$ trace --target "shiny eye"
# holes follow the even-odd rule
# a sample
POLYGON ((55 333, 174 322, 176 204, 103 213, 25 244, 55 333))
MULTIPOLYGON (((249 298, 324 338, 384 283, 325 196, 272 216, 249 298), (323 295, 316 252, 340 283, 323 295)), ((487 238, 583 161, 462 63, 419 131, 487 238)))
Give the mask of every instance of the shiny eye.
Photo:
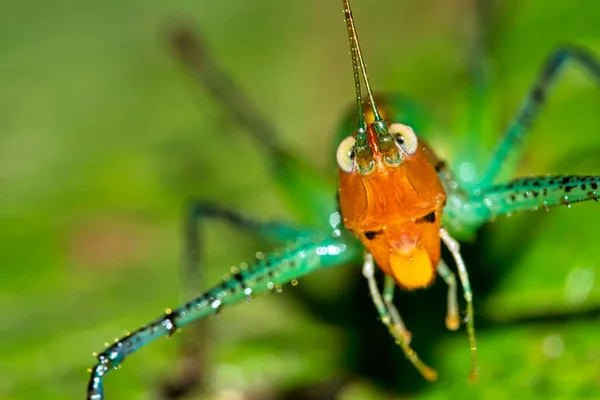
POLYGON ((355 143, 356 141, 354 137, 351 136, 344 138, 338 147, 336 155, 338 166, 345 172, 350 173, 354 170, 355 164, 356 153, 355 152, 355 143))
POLYGON ((417 151, 418 145, 418 140, 412 128, 406 125, 398 123, 390 124, 388 131, 393 136, 395 141, 402 151, 409 155, 413 154, 417 151))

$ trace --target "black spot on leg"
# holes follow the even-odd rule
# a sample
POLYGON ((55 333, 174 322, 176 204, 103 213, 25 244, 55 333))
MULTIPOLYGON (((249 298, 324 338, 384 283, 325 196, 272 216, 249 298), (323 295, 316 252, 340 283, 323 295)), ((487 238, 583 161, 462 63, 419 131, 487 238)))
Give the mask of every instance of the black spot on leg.
POLYGON ((242 275, 241 271, 237 270, 232 276, 232 278, 236 280, 240 286, 242 290, 245 290, 247 287, 244 277, 242 275))
POLYGON ((537 86, 532 93, 532 95, 533 101, 539 104, 543 103, 544 101, 544 91, 542 87, 541 86, 537 86))
POLYGON ((569 193, 570 191, 576 187, 577 186, 572 185, 570 186, 566 186, 564 189, 565 193, 569 193))
POLYGON ((439 173, 440 171, 444 169, 446 165, 445 162, 441 161, 435 165, 435 171, 439 173))
POLYGON ((595 190, 599 187, 598 186, 596 182, 592 182, 590 185, 593 190, 595 190))
POLYGON ((165 315, 162 324, 168 331, 168 337, 172 336, 176 331, 177 329, 177 325, 176 325, 173 313, 169 312, 165 315))
POLYGON ((514 202, 515 200, 516 202, 516 196, 515 194, 511 194, 510 199, 510 200, 514 202))
POLYGON ((581 184, 581 188, 582 190, 586 190, 587 186, 585 184, 581 184))
POLYGON ((567 176, 563 178, 561 183, 564 185, 570 182, 571 178, 570 176, 567 176))

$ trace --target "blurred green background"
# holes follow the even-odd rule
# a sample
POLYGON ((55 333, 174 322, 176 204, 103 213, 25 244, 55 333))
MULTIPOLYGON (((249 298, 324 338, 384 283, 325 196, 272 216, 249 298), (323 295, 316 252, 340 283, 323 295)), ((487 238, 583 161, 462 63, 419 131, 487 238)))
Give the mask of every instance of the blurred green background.
MULTIPOLYGON (((332 137, 344 108, 353 101, 352 77, 340 1, 179 1, 29 2, 6 0, 0 18, 0 399, 83 399, 93 352, 103 350, 103 343, 132 330, 182 301, 181 260, 183 207, 192 198, 211 199, 264 219, 292 219, 276 197, 261 150, 191 78, 169 48, 168 31, 183 24, 201 30, 216 59, 229 71, 279 129, 282 142, 325 173, 330 173, 332 137)), ((449 333, 444 329, 445 286, 439 281, 429 290, 399 295, 398 305, 413 336, 413 347, 441 374, 437 383, 424 383, 387 336, 372 307, 359 268, 321 273, 301 281, 300 285, 228 310, 211 321, 207 347, 209 388, 202 398, 308 398, 308 394, 292 395, 293 389, 311 388, 318 398, 327 398, 325 387, 340 387, 339 399, 430 398, 600 398, 600 262, 597 249, 600 207, 590 202, 545 213, 527 213, 501 219, 482 231, 478 242, 464 246, 475 294, 481 374, 478 383, 468 384, 468 346, 465 332, 449 333)), ((476 28, 473 1, 354 0, 354 12, 373 85, 380 90, 398 90, 424 104, 450 133, 465 127, 468 50, 476 28)), ((494 2, 489 28, 489 66, 493 68, 493 103, 480 139, 491 145, 514 112, 547 55, 559 43, 581 43, 600 55, 600 4, 587 1, 494 2)), ((521 174, 600 173, 600 93, 597 83, 579 68, 568 68, 530 135, 521 174)), ((106 379, 107 399, 158 398, 159 387, 177 374, 178 335, 140 350, 106 379)), ((251 258, 257 248, 270 249, 219 223, 206 227, 208 282, 217 282, 232 265, 251 258)))

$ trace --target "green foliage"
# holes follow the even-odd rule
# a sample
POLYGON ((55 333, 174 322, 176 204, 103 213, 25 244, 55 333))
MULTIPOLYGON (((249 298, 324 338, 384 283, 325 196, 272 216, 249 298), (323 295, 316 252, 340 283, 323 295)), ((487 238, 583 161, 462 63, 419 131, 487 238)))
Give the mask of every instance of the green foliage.
MULTIPOLYGON (((184 206, 190 198, 210 198, 262 218, 291 219, 278 199, 262 153, 188 75, 169 49, 166 32, 183 21, 202 30, 216 57, 281 131, 281 141, 310 163, 329 173, 332 137, 345 107, 352 103, 353 86, 340 1, 229 1, 225 8, 221 2, 175 1, 43 2, 39 4, 7 0, 0 15, 0 238, 0 377, 0 398, 83 398, 92 351, 101 351, 103 342, 135 328, 181 301, 180 237, 184 206)), ((209 352, 211 389, 274 390, 326 381, 351 374, 357 378, 342 391, 342 399, 383 399, 394 393, 410 393, 427 398, 591 398, 599 395, 598 319, 583 312, 600 308, 600 263, 596 250, 600 207, 592 203, 541 213, 517 215, 497 221, 465 249, 473 282, 480 349, 481 380, 467 385, 468 346, 465 332, 446 333, 443 326, 445 287, 439 282, 430 290, 402 295, 397 304, 414 336, 413 344, 427 362, 440 370, 440 382, 422 383, 379 324, 357 267, 309 277, 298 286, 226 311, 212 322, 209 352)), ((426 105, 448 130, 447 145, 464 143, 459 134, 467 124, 467 49, 473 30, 473 16, 466 2, 354 0, 354 13, 374 88, 400 91, 426 105)), ((590 2, 514 2, 498 5, 490 25, 490 54, 495 73, 492 88, 494 98, 479 138, 491 147, 528 89, 547 54, 559 43, 579 42, 600 55, 600 5, 590 2)), ((576 68, 567 71, 531 134, 521 174, 600 173, 599 86, 576 68)), ((177 336, 142 349, 106 379, 107 399, 148 397, 176 371, 177 336)), ((217 282, 232 264, 249 259, 258 245, 227 229, 207 227, 208 282, 217 282)))

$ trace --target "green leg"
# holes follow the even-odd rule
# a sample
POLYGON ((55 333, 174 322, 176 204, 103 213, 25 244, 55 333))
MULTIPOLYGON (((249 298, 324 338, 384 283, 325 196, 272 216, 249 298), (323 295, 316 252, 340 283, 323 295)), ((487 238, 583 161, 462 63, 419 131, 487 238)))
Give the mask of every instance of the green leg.
POLYGON ((237 228, 247 231, 253 234, 276 242, 283 243, 289 240, 295 240, 302 237, 311 237, 314 233, 292 227, 288 224, 277 222, 267 222, 261 221, 248 217, 237 211, 206 201, 195 201, 189 206, 185 224, 185 239, 186 243, 185 254, 185 261, 186 269, 191 270, 196 269, 200 253, 200 238, 198 226, 202 221, 212 219, 225 221, 237 228))
POLYGON ((495 183, 502 167, 510 177, 521 153, 521 143, 524 135, 529 129, 545 100, 552 86, 558 79, 561 73, 568 62, 576 63, 582 67, 588 72, 600 83, 600 61, 593 54, 579 47, 562 47, 553 52, 546 62, 539 76, 522 105, 515 118, 506 131, 502 140, 495 152, 485 175, 480 183, 481 188, 495 183), (509 155, 513 157, 508 161, 509 155))
POLYGON ((540 209, 548 210, 552 206, 565 205, 569 207, 574 203, 591 200, 596 201, 600 193, 600 176, 543 176, 541 177, 531 177, 519 178, 504 184, 496 185, 481 191, 481 198, 476 199, 487 207, 492 218, 496 216, 526 210, 534 211, 540 209))
POLYGON ((464 261, 461 256, 459 243, 453 238, 449 234, 444 228, 440 228, 440 237, 452 255, 456 263, 460 280, 463 288, 464 298, 467 305, 465 321, 468 335, 471 353, 471 368, 470 379, 475 380, 478 373, 477 348, 475 335, 473 303, 473 297, 467 270, 464 261))
POLYGON ((460 325, 460 318, 458 312, 457 289, 456 279, 454 274, 443 260, 440 260, 437 269, 438 273, 446 283, 448 285, 447 306, 447 314, 445 322, 447 329, 454 331, 458 329, 460 325))
POLYGON ((460 256, 458 243, 449 235, 446 229, 461 232, 475 229, 498 216, 526 210, 548 209, 553 206, 564 205, 569 207, 574 203, 591 200, 597 201, 600 194, 600 176, 544 176, 519 178, 506 183, 476 190, 474 195, 470 196, 458 188, 448 191, 448 200, 444 213, 443 223, 445 227, 440 233, 441 238, 455 258, 458 268, 460 278, 467 303, 467 328, 473 356, 473 365, 476 366, 476 347, 473 322, 473 315, 472 296, 466 269, 460 256))
POLYGON ((367 280, 370 293, 375 306, 383 324, 387 327, 390 333, 397 343, 402 349, 406 356, 420 373, 422 374, 424 378, 431 381, 437 379, 437 372, 433 369, 422 362, 415 351, 409 345, 406 341, 404 335, 397 329, 393 323, 388 306, 383 299, 376 282, 375 277, 375 268, 373 259, 370 253, 366 253, 364 257, 363 274, 367 280))
POLYGON ((407 330, 403 321, 393 302, 394 294, 396 287, 396 283, 392 277, 386 275, 385 278, 384 283, 383 300, 389 312, 391 319, 392 324, 397 333, 403 337, 407 345, 410 344, 411 338, 411 333, 407 330))
POLYGON ((219 285, 213 287, 194 299, 175 309, 167 309, 165 314, 134 332, 125 336, 107 348, 97 356, 99 362, 89 370, 91 374, 86 397, 91 400, 100 400, 104 399, 103 383, 105 375, 112 370, 118 368, 126 357, 160 337, 170 336, 180 329, 196 321, 218 312, 224 308, 248 299, 252 296, 268 291, 321 269, 351 262, 359 257, 361 250, 355 244, 355 240, 345 233, 339 235, 327 235, 319 239, 300 239, 281 252, 262 257, 248 267, 232 270, 232 275, 219 285))
MULTIPOLYGON (((211 219, 224 221, 239 229, 264 238, 283 243, 289 240, 294 241, 304 237, 312 237, 312 233, 299 230, 282 223, 257 221, 238 212, 206 201, 196 201, 191 204, 186 215, 185 228, 185 239, 183 279, 185 290, 185 298, 190 298, 203 289, 204 276, 201 264, 201 254, 203 249, 199 225, 203 222, 211 219)), ((204 365, 206 342, 208 336, 206 320, 201 320, 191 329, 187 331, 182 339, 181 351, 182 355, 178 378, 163 385, 162 390, 166 398, 181 397, 203 385, 204 365)))
POLYGON ((197 80, 214 98, 224 106, 233 120, 243 127, 265 152, 265 158, 269 161, 275 184, 286 204, 304 223, 320 227, 329 226, 328 222, 331 214, 337 209, 335 194, 335 175, 331 173, 331 180, 325 179, 323 175, 287 151, 278 141, 278 131, 262 114, 254 105, 229 75, 219 68, 212 58, 200 38, 188 29, 182 28, 172 34, 171 42, 176 52, 184 62, 197 80))
POLYGON ((538 177, 527 177, 515 179, 507 183, 496 185, 478 190, 476 195, 469 197, 454 198, 454 202, 449 204, 446 209, 448 222, 451 226, 458 226, 470 224, 475 228, 501 215, 508 215, 512 213, 526 210, 533 211, 541 209, 547 210, 551 207, 562 205, 570 207, 574 203, 591 200, 597 201, 600 194, 600 176, 542 176, 538 177))
POLYGON ((539 176, 518 178, 503 184, 494 185, 486 188, 477 189, 474 195, 469 195, 459 189, 452 189, 448 191, 448 201, 444 211, 443 224, 454 233, 466 231, 473 232, 483 224, 499 216, 521 211, 547 210, 552 207, 561 205, 570 206, 575 203, 591 200, 597 201, 600 196, 600 176, 539 176))

